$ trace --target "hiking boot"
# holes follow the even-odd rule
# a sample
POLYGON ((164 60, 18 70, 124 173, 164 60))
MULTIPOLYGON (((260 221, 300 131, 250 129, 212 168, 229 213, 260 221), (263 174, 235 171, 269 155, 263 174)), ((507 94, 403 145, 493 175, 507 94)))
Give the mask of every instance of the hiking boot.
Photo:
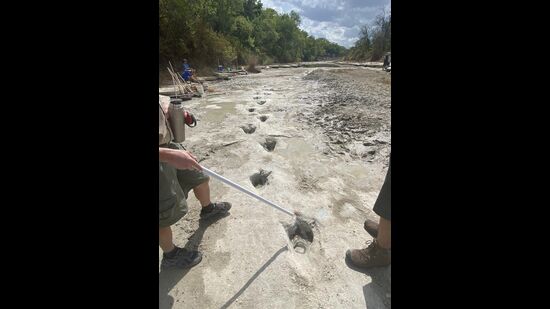
POLYGON ((200 219, 207 219, 217 215, 223 215, 227 213, 231 208, 231 204, 227 202, 215 202, 217 203, 212 203, 202 209, 200 215, 200 219))
POLYGON ((387 266, 391 264, 391 254, 389 249, 381 248, 378 244, 376 240, 371 241, 365 249, 359 249, 347 250, 346 256, 351 262, 355 266, 361 268, 369 268, 374 267, 387 266))
POLYGON ((364 228, 373 238, 377 238, 378 232, 378 223, 375 221, 368 218, 367 218, 364 224, 364 228))
POLYGON ((180 268, 184 269, 186 268, 190 268, 200 263, 202 259, 202 253, 195 251, 188 251, 183 248, 175 247, 176 252, 170 252, 169 256, 164 252, 163 257, 161 264, 161 269, 172 268, 180 268))

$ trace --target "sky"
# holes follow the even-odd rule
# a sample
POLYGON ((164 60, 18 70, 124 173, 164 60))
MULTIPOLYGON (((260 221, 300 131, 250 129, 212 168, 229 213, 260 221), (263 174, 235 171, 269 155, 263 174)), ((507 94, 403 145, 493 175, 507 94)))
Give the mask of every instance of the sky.
POLYGON ((300 28, 317 38, 324 38, 348 48, 353 46, 356 40, 358 40, 361 26, 368 24, 370 25, 374 18, 385 9, 387 13, 391 11, 391 0, 261 0, 264 8, 268 7, 274 9, 280 13, 288 13, 293 10, 300 14, 301 18, 300 28))

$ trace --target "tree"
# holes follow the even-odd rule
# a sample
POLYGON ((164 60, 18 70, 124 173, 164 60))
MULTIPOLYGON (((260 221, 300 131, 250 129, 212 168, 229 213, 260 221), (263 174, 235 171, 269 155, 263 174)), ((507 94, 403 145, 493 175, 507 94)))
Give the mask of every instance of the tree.
POLYGON ((262 9, 262 4, 260 1, 254 0, 246 0, 244 4, 244 16, 248 18, 251 21, 255 19, 261 15, 262 9))
POLYGON ((299 28, 301 18, 299 14, 293 11, 288 14, 280 14, 270 8, 264 8, 260 0, 159 0, 159 61, 164 64, 170 60, 177 67, 183 58, 189 58, 195 66, 215 66, 219 61, 223 63, 246 63, 249 57, 257 57, 261 61, 272 62, 314 61, 325 57, 336 57, 341 56, 345 53, 346 49, 325 39, 319 39, 315 38, 299 28))
POLYGON ((360 37, 356 42, 353 48, 348 53, 345 59, 352 60, 366 60, 377 61, 381 59, 387 51, 391 51, 391 12, 388 16, 384 11, 376 17, 370 27, 365 25, 361 28, 360 37))

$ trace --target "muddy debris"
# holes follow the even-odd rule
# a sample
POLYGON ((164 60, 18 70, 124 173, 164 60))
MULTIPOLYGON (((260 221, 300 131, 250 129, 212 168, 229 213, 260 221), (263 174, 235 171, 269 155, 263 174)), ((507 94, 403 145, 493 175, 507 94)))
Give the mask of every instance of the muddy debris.
POLYGON ((249 108, 248 111, 250 112, 254 112, 255 110, 255 108, 249 108))
POLYGON ((389 156, 391 141, 391 104, 390 85, 378 82, 366 82, 378 77, 381 72, 340 69, 342 70, 331 70, 329 75, 326 71, 314 70, 304 77, 305 80, 317 80, 322 88, 328 90, 310 94, 306 101, 319 103, 311 111, 305 112, 299 119, 315 127, 321 128, 329 139, 331 145, 337 147, 328 149, 329 153, 341 154, 348 153, 351 157, 363 159, 368 162, 384 160, 389 156), (356 145, 362 145, 368 147, 367 151, 357 149, 356 145))
POLYGON ((261 122, 265 122, 269 117, 265 115, 260 115, 262 116, 258 117, 259 118, 261 122))

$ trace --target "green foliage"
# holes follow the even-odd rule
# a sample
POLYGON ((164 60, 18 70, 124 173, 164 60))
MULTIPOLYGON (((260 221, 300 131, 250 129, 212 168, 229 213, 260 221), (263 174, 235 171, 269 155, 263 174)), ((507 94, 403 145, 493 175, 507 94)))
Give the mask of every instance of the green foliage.
POLYGON ((387 15, 384 12, 376 17, 374 21, 370 27, 366 26, 366 25, 362 27, 359 40, 355 44, 355 46, 350 49, 345 59, 350 60, 358 60, 365 61, 363 60, 377 61, 381 60, 386 52, 391 52, 391 14, 387 15))
POLYGON ((250 57, 254 57, 260 63, 307 61, 312 61, 327 58, 341 57, 346 53, 346 49, 325 39, 316 39, 298 28, 301 19, 298 13, 280 14, 269 8, 264 8, 260 0, 159 0, 159 57, 162 65, 170 61, 175 65, 179 65, 184 57, 191 60, 194 66, 208 66, 212 67, 218 64, 231 65, 246 65, 250 57))

